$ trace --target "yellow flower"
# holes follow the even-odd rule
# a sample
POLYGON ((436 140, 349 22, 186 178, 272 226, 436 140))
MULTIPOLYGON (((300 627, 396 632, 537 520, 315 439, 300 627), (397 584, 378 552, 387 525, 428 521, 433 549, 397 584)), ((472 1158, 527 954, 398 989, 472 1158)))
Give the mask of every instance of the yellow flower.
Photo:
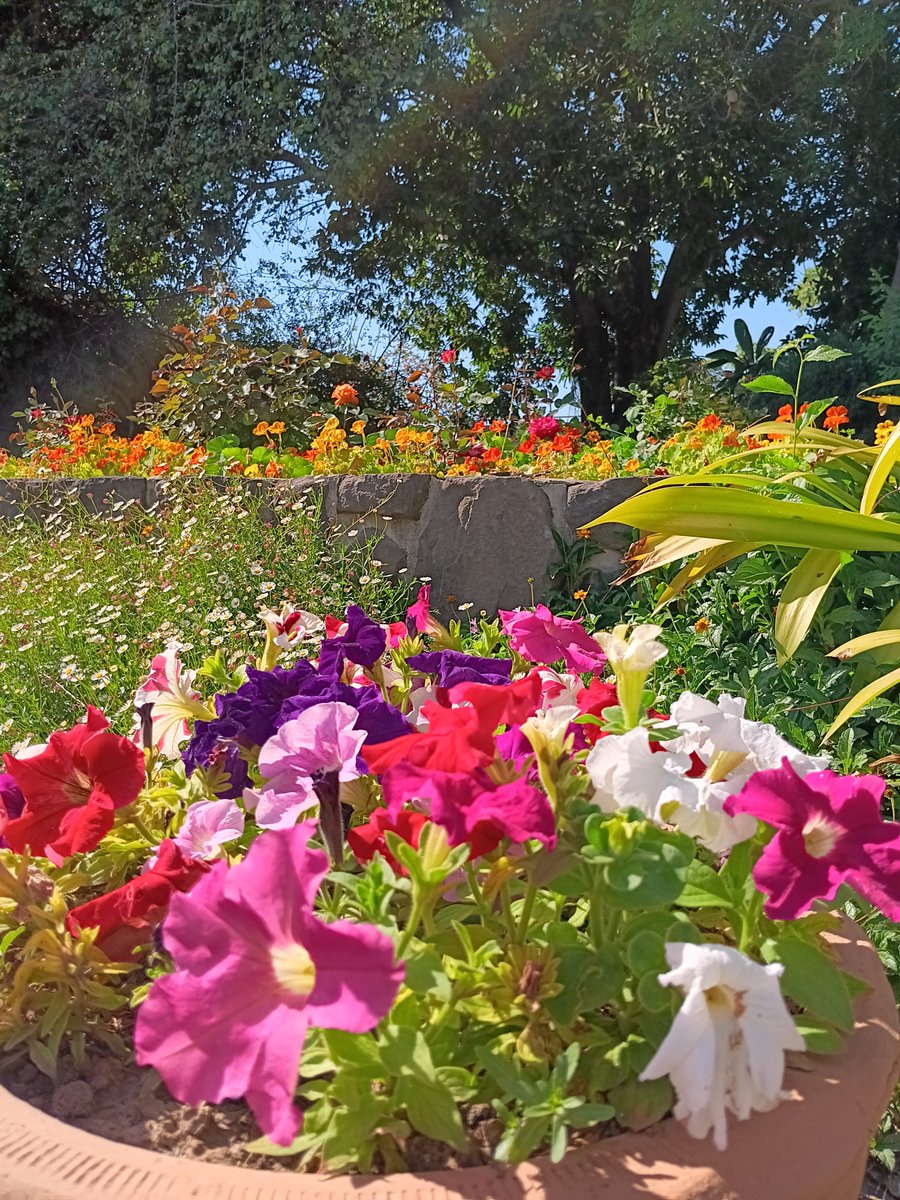
POLYGON ((253 434, 256 436, 265 436, 269 431, 269 424, 265 421, 261 421, 253 428, 253 434))
POLYGON ((710 621, 704 617, 700 617, 694 624, 695 631, 700 634, 706 633, 710 627, 710 621))
POLYGON ((244 475, 245 477, 252 478, 259 477, 261 473, 259 463, 252 463, 245 468, 244 475))
POLYGON ((577 589, 573 594, 573 598, 577 601, 583 601, 587 596, 589 592, 585 589, 577 589))
POLYGON ((637 458, 631 458, 625 462, 623 470, 633 472, 639 469, 640 463, 637 458))
POLYGON ((877 446, 881 446, 886 442, 893 432, 895 428, 895 423, 889 420, 885 420, 876 425, 874 443, 877 446))
POLYGON ((284 433, 286 429, 285 423, 279 420, 269 425, 268 430, 269 433, 276 436, 284 433))
POLYGON ((360 419, 353 422, 351 426, 351 431, 357 435, 361 435, 364 433, 366 422, 360 419))

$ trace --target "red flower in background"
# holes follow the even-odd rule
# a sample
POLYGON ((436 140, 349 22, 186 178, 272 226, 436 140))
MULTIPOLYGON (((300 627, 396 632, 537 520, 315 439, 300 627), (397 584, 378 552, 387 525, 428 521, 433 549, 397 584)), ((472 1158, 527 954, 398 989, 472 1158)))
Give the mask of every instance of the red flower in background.
POLYGON ((167 839, 160 845, 156 862, 150 869, 113 891, 72 909, 67 915, 66 926, 71 934, 77 935, 80 930, 99 928, 96 944, 112 961, 137 961, 140 951, 150 945, 153 932, 165 916, 171 896, 175 891, 187 892, 209 868, 209 864, 186 856, 174 842, 167 839))
POLYGON ((551 366, 544 366, 535 371, 534 378, 537 381, 548 381, 554 377, 555 369, 551 366))
POLYGON ((58 865, 69 855, 94 850, 113 825, 115 810, 131 804, 137 797, 145 781, 145 764, 142 750, 125 737, 107 731, 110 724, 102 712, 89 706, 85 723, 52 734, 46 747, 28 757, 5 756, 6 771, 14 778, 26 801, 22 815, 7 825, 4 834, 10 849, 19 854, 29 845, 33 854, 46 856, 58 865))
POLYGON ((380 853, 398 875, 408 875, 407 869, 398 863, 387 847, 385 833, 392 832, 413 847, 418 848, 423 826, 427 823, 428 817, 425 813, 412 810, 403 810, 393 814, 386 808, 379 808, 372 813, 368 822, 347 831, 347 840, 351 850, 359 863, 364 864, 372 860, 376 853, 380 853))
POLYGON ((823 427, 827 430, 836 430, 841 426, 849 423, 849 417, 847 408, 843 405, 831 406, 826 410, 823 422, 823 427))
POLYGON ((550 416, 543 416, 531 420, 528 426, 528 433, 529 437, 543 440, 553 438, 560 432, 561 424, 557 418, 550 416))
POLYGON ((457 358, 457 350, 451 347, 440 352, 440 359, 445 364, 452 364, 456 362, 457 358))

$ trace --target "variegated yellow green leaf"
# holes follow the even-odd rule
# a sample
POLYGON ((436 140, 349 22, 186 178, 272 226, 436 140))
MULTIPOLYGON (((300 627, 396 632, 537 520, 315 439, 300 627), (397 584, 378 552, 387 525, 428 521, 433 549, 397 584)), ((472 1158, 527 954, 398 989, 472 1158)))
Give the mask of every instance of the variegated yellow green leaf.
POLYGON ((747 543, 731 542, 718 544, 703 551, 681 569, 667 586, 656 605, 658 610, 683 593, 688 587, 714 570, 735 558, 759 548, 756 543, 747 543))
POLYGON ((896 386, 900 386, 900 379, 891 379, 872 385, 863 389, 857 393, 858 398, 864 400, 880 404, 891 405, 900 405, 900 395, 870 395, 875 389, 880 388, 896 386))
POLYGON ((830 652, 830 656, 845 660, 869 651, 900 643, 900 629, 881 629, 871 633, 854 638, 842 644, 830 652))
POLYGON ((831 739, 832 735, 871 701, 884 693, 894 686, 900 683, 900 667, 880 677, 854 695, 842 709, 826 733, 825 740, 831 739))
POLYGON ((645 532, 686 537, 702 537, 718 541, 740 541, 815 549, 893 552, 900 551, 900 527, 877 516, 850 512, 816 503, 783 501, 733 488, 710 485, 688 485, 659 491, 652 489, 639 493, 588 524, 586 528, 606 523, 631 525, 645 532))
POLYGON ((660 567, 722 544, 716 539, 650 535, 633 544, 626 557, 628 565, 622 575, 615 580, 616 584, 622 583, 660 567))
POLYGON ((859 509, 861 513, 868 514, 872 512, 884 486, 900 458, 900 425, 898 425, 884 444, 870 472, 863 491, 859 509))
POLYGON ((851 557, 840 550, 810 549, 793 570, 783 591, 777 608, 774 632, 778 665, 783 666, 793 655, 805 637, 828 588, 843 563, 851 557))

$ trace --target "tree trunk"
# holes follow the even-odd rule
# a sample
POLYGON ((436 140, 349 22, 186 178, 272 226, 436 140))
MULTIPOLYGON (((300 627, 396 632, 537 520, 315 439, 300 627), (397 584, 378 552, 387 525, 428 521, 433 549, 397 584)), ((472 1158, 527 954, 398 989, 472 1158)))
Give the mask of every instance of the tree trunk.
POLYGON ((596 296, 579 291, 573 286, 570 290, 570 302, 572 310, 574 341, 574 364, 583 421, 593 418, 607 424, 614 420, 611 383, 612 377, 612 346, 605 316, 596 296))

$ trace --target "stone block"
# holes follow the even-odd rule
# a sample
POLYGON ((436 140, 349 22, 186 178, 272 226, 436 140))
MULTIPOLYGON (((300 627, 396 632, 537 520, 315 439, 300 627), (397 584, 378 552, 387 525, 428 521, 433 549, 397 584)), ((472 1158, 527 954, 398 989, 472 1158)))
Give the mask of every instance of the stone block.
POLYGON ((432 492, 423 514, 411 570, 416 576, 429 575, 432 580, 432 601, 437 610, 451 611, 445 596, 453 594, 459 602, 472 602, 474 615, 483 609, 493 615, 499 609, 531 604, 532 590, 539 596, 549 584, 547 570, 558 554, 551 534, 551 508, 547 494, 530 479, 488 476, 475 479, 453 478, 442 480, 432 492))
MULTIPOLYGON (((627 477, 595 482, 581 482, 569 484, 566 508, 566 520, 569 538, 576 537, 579 527, 602 515, 643 489, 648 481, 642 477, 627 477)), ((615 524, 596 527, 590 532, 594 544, 614 549, 623 549, 632 539, 632 530, 627 526, 615 524)))
POLYGON ((374 514, 384 517, 414 520, 420 516, 427 500, 433 480, 430 475, 408 474, 387 474, 383 475, 349 476, 340 478, 337 497, 337 510, 339 514, 374 514))

